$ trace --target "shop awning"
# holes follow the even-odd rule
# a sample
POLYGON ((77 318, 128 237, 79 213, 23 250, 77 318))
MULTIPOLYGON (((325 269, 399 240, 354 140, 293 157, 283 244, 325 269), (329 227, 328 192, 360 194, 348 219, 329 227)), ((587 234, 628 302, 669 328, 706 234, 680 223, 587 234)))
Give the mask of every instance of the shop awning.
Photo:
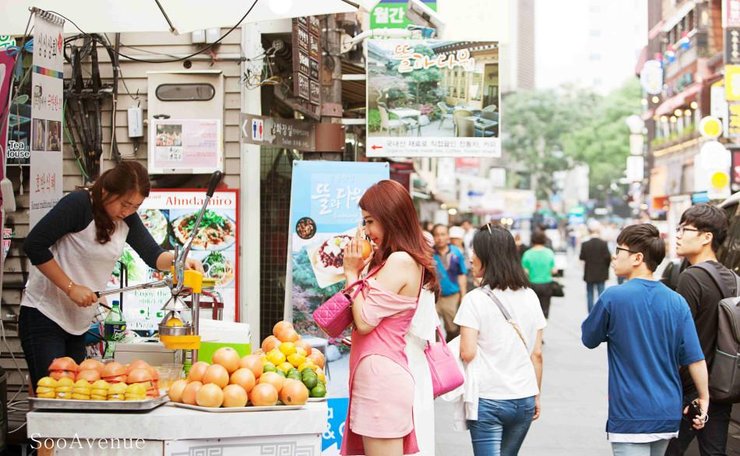
POLYGON ((655 114, 660 116, 665 115, 671 115, 675 109, 682 107, 687 103, 696 97, 696 95, 702 90, 702 84, 698 83, 694 83, 681 92, 666 100, 659 106, 655 109, 655 114))
MULTIPOLYGON (((199 0, 159 0, 163 12, 154 0, 126 0, 68 1, 61 2, 57 0, 14 0, 4 2, 3 13, 0 17, 0 34, 14 36, 23 35, 30 14, 29 8, 33 7, 56 12, 75 22, 79 28, 88 33, 145 32, 172 31, 163 13, 167 15, 177 33, 183 33, 215 27, 233 27, 254 3, 254 7, 245 19, 245 22, 255 22, 297 17, 352 12, 357 12, 356 2, 341 0, 258 0, 222 0, 207 2, 199 0)), ((66 21, 64 33, 80 33, 70 21, 66 21)))

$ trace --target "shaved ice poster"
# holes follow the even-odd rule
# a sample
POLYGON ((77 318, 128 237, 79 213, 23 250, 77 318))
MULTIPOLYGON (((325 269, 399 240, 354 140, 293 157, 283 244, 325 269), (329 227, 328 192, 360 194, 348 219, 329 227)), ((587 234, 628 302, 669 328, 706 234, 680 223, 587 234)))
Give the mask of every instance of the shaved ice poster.
POLYGON ((297 331, 301 334, 325 338, 326 334, 315 325, 312 318, 313 311, 330 296, 341 290, 344 285, 342 261, 342 250, 355 232, 362 218, 359 201, 366 189, 378 181, 389 178, 389 167, 387 163, 365 163, 310 161, 294 161, 291 194, 291 208, 289 232, 289 255, 287 268, 286 319, 291 319, 297 331))

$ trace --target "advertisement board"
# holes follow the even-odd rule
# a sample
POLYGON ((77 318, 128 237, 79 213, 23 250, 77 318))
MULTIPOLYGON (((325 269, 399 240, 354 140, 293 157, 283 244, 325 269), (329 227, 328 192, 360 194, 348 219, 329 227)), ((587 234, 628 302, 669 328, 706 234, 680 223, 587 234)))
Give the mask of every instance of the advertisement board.
POLYGON ((31 99, 30 164, 30 201, 29 224, 31 228, 62 198, 62 152, 63 90, 63 55, 64 39, 62 33, 64 21, 50 14, 35 14, 34 29, 34 42, 31 99))
MULTIPOLYGON (((238 235, 239 220, 238 213, 238 190, 221 190, 214 193, 201 223, 199 233, 194 240, 189 257, 201 260, 206 276, 216 280, 215 290, 223 304, 223 321, 238 321, 238 254, 239 250, 238 235)), ((143 223, 158 244, 166 250, 172 250, 175 246, 182 247, 189 237, 192 227, 205 198, 204 189, 187 189, 167 190, 153 189, 138 211, 143 223)), ((164 287, 124 293, 122 306, 125 320, 130 329, 146 332, 155 330, 164 313, 161 309, 171 296, 169 288, 164 287)), ((162 279, 167 273, 153 270, 127 245, 111 278, 107 288, 119 288, 122 280, 130 286, 162 279)), ((212 312, 203 309, 203 303, 212 301, 204 296, 201 300, 201 312, 205 318, 211 318, 212 312)), ((108 299, 118 299, 116 294, 108 299)))
POLYGON ((501 157, 500 128, 499 46, 497 41, 480 42, 427 40, 368 40, 367 90, 368 112, 367 157, 394 157, 438 156, 459 157, 474 156, 501 157))
POLYGON ((150 173, 210 173, 216 170, 223 171, 223 143, 221 123, 220 119, 153 119, 149 127, 150 153, 148 166, 150 173))

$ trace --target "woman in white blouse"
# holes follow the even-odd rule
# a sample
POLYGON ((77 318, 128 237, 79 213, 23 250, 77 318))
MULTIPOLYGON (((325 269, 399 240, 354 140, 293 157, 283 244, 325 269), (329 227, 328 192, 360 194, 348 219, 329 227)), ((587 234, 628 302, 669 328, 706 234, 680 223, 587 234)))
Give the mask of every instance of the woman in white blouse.
POLYGON ((474 277, 481 280, 481 287, 469 292, 464 298, 454 320, 461 328, 460 357, 466 363, 476 360, 475 374, 478 394, 478 419, 467 421, 475 455, 495 455, 510 456, 517 455, 532 421, 540 416, 539 397, 542 373, 542 334, 546 322, 537 297, 531 288, 519 261, 514 240, 510 232, 501 226, 488 224, 482 227, 473 238, 472 270, 474 277), (494 301, 494 297, 499 300, 515 324, 510 324, 499 307, 494 301))

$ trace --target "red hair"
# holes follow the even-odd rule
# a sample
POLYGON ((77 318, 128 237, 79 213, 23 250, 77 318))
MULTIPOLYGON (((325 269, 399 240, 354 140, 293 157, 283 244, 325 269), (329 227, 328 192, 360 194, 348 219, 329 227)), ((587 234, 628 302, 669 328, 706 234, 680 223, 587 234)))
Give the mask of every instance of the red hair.
POLYGON ((361 209, 369 213, 383 228, 384 232, 382 245, 378 246, 377 254, 373 258, 371 266, 375 267, 385 261, 393 252, 402 251, 407 253, 419 264, 424 267, 424 282, 427 288, 434 292, 438 290, 438 284, 432 250, 423 235, 413 203, 408 191, 400 183, 390 180, 382 180, 368 188, 360 200, 359 205, 361 209))

